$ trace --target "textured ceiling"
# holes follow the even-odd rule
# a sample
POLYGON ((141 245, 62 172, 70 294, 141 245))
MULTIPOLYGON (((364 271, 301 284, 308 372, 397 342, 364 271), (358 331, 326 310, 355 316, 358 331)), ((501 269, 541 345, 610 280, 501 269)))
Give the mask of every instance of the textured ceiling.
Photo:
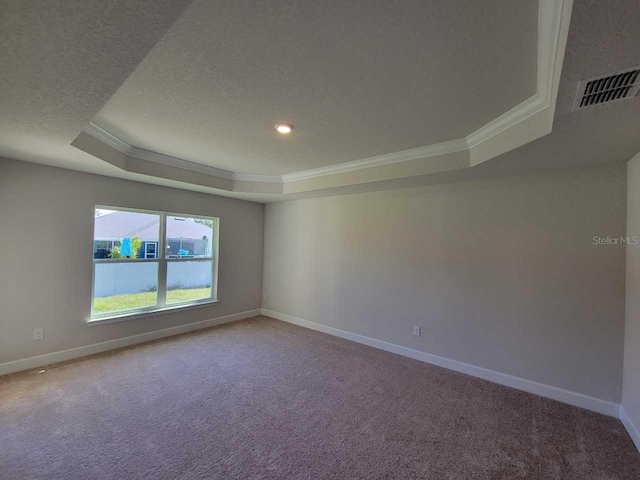
MULTIPOLYGON (((596 0, 575 0, 561 79, 553 130, 551 134, 475 167, 442 174, 425 175, 384 182, 377 182, 289 196, 231 192, 123 171, 68 145, 86 125, 161 37, 188 2, 174 0, 146 2, 66 1, 61 4, 47 0, 26 2, 16 0, 0 2, 0 156, 117 177, 262 202, 316 196, 405 187, 614 162, 624 162, 640 150, 640 98, 608 105, 595 106, 575 113, 570 110, 578 81, 617 70, 640 65, 640 11, 637 0, 618 0, 611 2, 596 0)), ((330 92, 331 83, 320 87, 330 92)), ((385 116, 373 120, 384 122, 385 116)))
POLYGON ((192 4, 95 117, 94 122, 134 146, 240 173, 279 175, 379 155, 463 137, 536 93, 537 1, 451 0, 386 2, 366 1, 316 1, 280 2, 195 0, 192 4), (291 137, 278 137, 272 126, 278 121, 289 121, 297 127, 291 137))
POLYGON ((410 187, 553 170, 628 161, 633 156, 640 151, 640 97, 620 102, 595 106, 578 111, 571 111, 578 84, 581 80, 640 65, 640 35, 637 30, 640 25, 640 10, 637 0, 618 0, 614 3, 604 2, 600 0, 575 0, 557 101, 552 133, 539 139, 472 168, 432 175, 409 177, 392 181, 378 182, 293 195, 286 198, 293 199, 410 187))
POLYGON ((617 0, 613 2, 604 2, 600 0, 577 0, 574 5, 571 24, 558 95, 552 134, 489 161, 486 167, 488 172, 516 173, 526 168, 544 168, 571 167, 592 164, 627 161, 640 150, 640 96, 617 103, 594 106, 577 111, 571 111, 578 84, 582 80, 640 65, 640 3, 636 0, 617 0))
POLYGON ((98 164, 95 159, 70 146, 71 142, 113 94, 189 4, 192 0, 149 0, 145 1, 73 0, 56 1, 50 0, 0 0, 0 156, 66 166, 95 165, 99 171, 109 172, 113 169, 98 164))

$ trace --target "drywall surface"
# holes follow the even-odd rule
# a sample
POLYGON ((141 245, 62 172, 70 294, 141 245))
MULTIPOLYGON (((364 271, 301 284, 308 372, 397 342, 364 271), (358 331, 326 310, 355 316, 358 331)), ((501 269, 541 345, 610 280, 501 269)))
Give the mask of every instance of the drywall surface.
POLYGON ((625 246, 608 244, 603 239, 625 235, 626 195, 625 166, 617 165, 371 193, 267 204, 265 214, 264 308, 273 311, 609 401, 620 403, 622 384, 625 277, 625 246), (422 326, 422 337, 413 336, 413 326, 422 326))
POLYGON ((261 308, 263 254, 264 206, 260 204, 48 167, 0 158, 0 236, 2 246, 0 256, 0 363, 11 361, 233 314, 261 308), (220 304, 102 325, 87 325, 91 306, 93 223, 95 205, 118 206, 216 217, 220 218, 218 295, 220 304), (32 341, 35 328, 44 328, 45 340, 32 341))
POLYGON ((640 240, 640 153, 627 164, 627 233, 630 241, 627 246, 626 257, 626 292, 624 370, 622 405, 629 421, 633 424, 632 428, 635 434, 630 432, 640 450, 640 245, 636 244, 636 240, 640 240))

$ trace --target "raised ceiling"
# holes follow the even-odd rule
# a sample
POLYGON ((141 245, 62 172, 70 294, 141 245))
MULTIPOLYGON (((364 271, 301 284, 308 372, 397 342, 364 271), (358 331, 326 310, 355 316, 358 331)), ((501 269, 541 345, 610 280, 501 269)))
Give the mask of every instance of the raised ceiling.
POLYGON ((410 186, 626 160, 640 149, 640 99, 570 111, 578 81, 639 65, 640 38, 637 34, 640 15, 636 0, 620 0, 614 3, 587 0, 542 0, 538 2, 371 2, 270 2, 229 2, 147 1, 68 0, 63 3, 2 1, 0 23, 0 156, 111 176, 262 202, 410 186), (264 128, 262 135, 239 132, 236 124, 222 135, 200 133, 221 120, 222 106, 241 128, 264 128), (206 12, 219 14, 224 37, 184 27, 216 23, 206 12), (281 119, 297 125, 293 137, 277 137, 272 125, 281 119), (111 121, 108 113, 119 101, 129 128, 111 121), (418 60, 429 59, 419 67, 407 60, 421 49, 417 41, 432 43, 418 60), (472 73, 459 79, 445 68, 429 68, 428 62, 472 73), (391 122, 403 108, 411 119, 391 122), (475 71, 454 58, 454 53, 475 65, 475 71), (369 104, 367 92, 385 92, 369 104), (221 71, 220 90, 210 82, 221 71), (361 14, 354 29, 348 29, 357 11, 361 14), (210 65, 213 57, 221 60, 219 70, 210 65), (155 62, 157 76, 144 71, 155 62), (313 121, 319 128, 307 129, 307 121, 313 121), (234 53, 226 58, 218 46, 234 53), (430 104, 432 109, 406 108, 430 104), (297 78, 292 89, 286 79, 297 78), (397 76, 392 65, 406 73, 397 76), (423 32, 419 22, 432 27, 423 32), (289 62, 291 54, 303 59, 289 62), (299 150, 309 155, 288 155, 299 150), (211 98, 202 92, 213 88, 211 98), (127 92, 137 82, 139 90, 127 92), (183 81, 185 90, 174 88, 183 81), (306 40, 294 42, 295 34, 306 40), (362 69, 371 75, 357 76, 362 69))
MULTIPOLYGON (((406 37, 386 50, 391 40, 378 41, 384 21, 392 25, 385 37, 394 38, 390 32, 423 32, 413 24, 420 17, 424 29, 434 20, 441 29, 449 17, 459 17, 453 2, 429 12, 424 3, 402 16, 390 14, 405 9, 356 8, 351 28, 342 28, 344 11, 326 24, 318 23, 308 39, 303 28, 281 45, 279 41, 256 41, 237 49, 222 47, 221 71, 229 71, 230 81, 216 89, 212 80, 217 70, 207 67, 208 62, 181 64, 185 54, 192 58, 190 43, 201 44, 210 34, 192 24, 205 18, 222 18, 221 25, 242 23, 241 33, 252 25, 245 20, 256 12, 250 9, 227 8, 219 12, 192 7, 195 13, 173 27, 165 38, 177 53, 166 55, 161 43, 147 58, 154 58, 154 51, 162 58, 139 68, 118 92, 129 91, 124 100, 114 101, 124 120, 152 106, 156 110, 122 128, 105 122, 101 112, 72 145, 123 170, 237 192, 291 194, 468 168, 550 133, 572 2, 571 0, 542 0, 526 17, 526 24, 535 24, 535 40, 524 40, 523 44, 536 43, 527 55, 496 54, 498 46, 490 47, 484 55, 507 68, 503 71, 484 65, 483 73, 476 73, 477 66, 462 74, 449 73, 470 59, 466 25, 455 26, 463 47, 442 47, 432 61, 422 64, 421 42, 406 37), (298 127, 290 137, 281 137, 271 129, 276 120, 264 120, 285 103, 299 103, 299 110, 305 109, 305 96, 313 99, 312 88, 288 87, 284 80, 273 80, 266 92, 263 79, 287 69, 289 56, 302 57, 301 53, 286 52, 287 45, 304 45, 310 53, 317 42, 315 31, 333 31, 321 44, 320 53, 311 55, 308 69, 321 78, 325 68, 346 55, 335 52, 351 51, 350 58, 332 69, 333 95, 339 99, 326 113, 325 103, 316 98, 300 119, 325 111, 328 118, 316 125, 318 132, 332 131, 319 139, 298 127), (382 64, 372 81, 339 80, 348 65, 361 65, 363 57, 376 59, 370 64, 382 64), (417 74, 439 79, 416 87, 399 89, 389 104, 388 90, 417 74), (281 174, 246 173, 247 166, 258 169, 292 162, 299 167, 281 174), (523 77, 521 95, 513 97, 503 92, 514 88, 506 71, 513 66, 523 77), (460 85, 452 91, 448 87, 470 77, 490 79, 469 89, 468 95, 460 85), (355 91, 363 91, 370 102, 375 98, 386 106, 371 116, 363 114, 378 104, 357 101, 355 91), (425 141, 424 128, 438 129, 437 125, 447 127, 450 133, 429 137, 433 143, 414 146, 425 141), (377 26, 351 41, 351 29, 366 23, 362 18, 377 26), (194 113, 206 104, 209 90, 218 95, 195 124, 194 113), (148 130, 153 142, 132 139, 130 131, 148 130), (204 145, 195 143, 217 129, 228 129, 204 145), (394 64, 402 49, 416 50, 414 56, 394 64), (155 89, 156 73, 168 69, 177 81, 161 76, 155 89), (264 138, 239 135, 242 129, 264 133, 264 138), (173 31, 189 36, 189 41, 171 41, 173 31), (264 109, 253 109, 247 104, 235 105, 245 97, 264 109), (252 57, 247 64, 256 71, 248 74, 242 61, 243 55, 252 57), (170 97, 181 95, 174 108, 165 109, 170 97), (192 82, 191 71, 201 74, 207 81, 192 82), (298 166, 315 161, 323 163, 308 170, 298 166), (327 38, 334 42, 334 52, 325 53, 327 38), (466 109, 449 100, 463 96, 466 109), (230 102, 231 106, 216 114, 209 111, 230 102), (145 103, 135 104, 144 88, 147 93, 145 103), (351 150, 360 152, 355 160, 343 156, 351 150), (227 153, 224 147, 232 144, 242 151, 227 153), (447 64, 433 73, 428 64, 447 64), (237 12, 234 22, 224 16, 229 11, 237 12), (183 85, 197 84, 182 96, 183 85), (334 140, 346 131, 345 144, 334 140), (244 82, 256 82, 248 87, 237 89, 244 82), (290 88, 294 101, 283 94, 290 88), (392 145, 401 149, 385 153, 392 145), (429 102, 422 104, 417 100, 427 97, 429 102), (271 51, 271 58, 258 64, 271 51), (534 82, 534 89, 522 87, 534 82), (195 151, 199 158, 187 155, 195 151), (136 82, 136 72, 143 72, 136 82)), ((276 11, 273 19, 260 18, 254 22, 276 32, 290 30, 280 23, 285 11, 276 11)), ((499 27, 503 50, 510 51, 509 27, 499 27)), ((288 23, 297 27, 313 10, 310 2, 304 15, 288 23)), ((216 51, 219 42, 214 42, 202 52, 216 51)), ((321 90, 332 80, 319 78, 321 90)), ((448 36, 438 32, 431 43, 448 36)), ((234 35, 230 32, 222 32, 222 40, 234 35)), ((501 11, 497 4, 492 7, 493 13, 501 11)), ((280 120, 292 121, 290 115, 280 120)), ((479 44, 486 36, 474 40, 479 44)))
POLYGON ((94 118, 94 123, 133 146, 237 173, 271 175, 287 174, 463 138, 536 93, 538 1, 408 0, 401 2, 329 1, 276 2, 195 0, 94 118), (295 132, 288 137, 278 136, 273 127, 279 120, 295 124, 295 132))

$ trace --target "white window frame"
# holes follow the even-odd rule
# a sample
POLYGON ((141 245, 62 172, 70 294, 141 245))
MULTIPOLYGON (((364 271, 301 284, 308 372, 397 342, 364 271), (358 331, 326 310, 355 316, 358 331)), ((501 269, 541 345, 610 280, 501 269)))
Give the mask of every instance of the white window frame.
MULTIPOLYGON (((159 215, 159 238, 156 248, 156 258, 139 258, 93 259, 91 299, 91 312, 88 323, 102 323, 130 319, 157 313, 220 303, 217 297, 218 278, 219 236, 219 218, 195 214, 188 214, 100 205, 96 205, 93 209, 135 212, 155 215, 159 215), (96 269, 96 264, 135 263, 150 263, 158 263, 157 286, 157 303, 153 306, 111 312, 99 313, 94 312, 95 283, 96 269), (181 217, 211 220, 213 224, 213 235, 211 241, 211 251, 209 257, 203 257, 167 258, 166 245, 166 217, 181 217), (211 297, 190 301, 166 304, 167 291, 167 272, 169 263, 188 262, 211 262, 212 266, 211 285, 211 297)), ((93 256, 93 243, 96 239, 92 238, 92 258, 93 256)), ((94 231, 95 229, 95 216, 94 218, 94 231)), ((94 232, 91 237, 96 237, 94 232)))

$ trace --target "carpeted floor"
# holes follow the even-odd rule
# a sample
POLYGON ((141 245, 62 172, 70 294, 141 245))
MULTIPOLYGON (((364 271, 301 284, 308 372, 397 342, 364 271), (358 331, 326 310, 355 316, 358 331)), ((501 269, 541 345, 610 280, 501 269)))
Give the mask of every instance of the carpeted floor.
POLYGON ((225 479, 510 479, 640 479, 640 455, 618 420, 264 317, 257 318, 46 369, 45 373, 32 372, 0 377, 0 479, 225 479))

